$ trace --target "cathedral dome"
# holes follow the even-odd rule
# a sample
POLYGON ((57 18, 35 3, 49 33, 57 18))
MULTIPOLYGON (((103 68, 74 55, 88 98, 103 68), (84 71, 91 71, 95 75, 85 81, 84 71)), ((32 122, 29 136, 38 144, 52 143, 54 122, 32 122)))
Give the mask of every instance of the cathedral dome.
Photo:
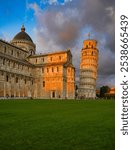
POLYGON ((16 46, 22 49, 27 51, 29 54, 35 54, 36 48, 36 46, 33 42, 30 36, 25 32, 25 29, 24 24, 21 28, 21 32, 20 32, 17 34, 15 36, 11 42, 10 41, 11 44, 16 46))
POLYGON ((30 36, 25 32, 25 29, 24 24, 21 29, 21 30, 22 31, 15 35, 15 36, 12 41, 21 40, 28 41, 33 43, 33 42, 30 36))

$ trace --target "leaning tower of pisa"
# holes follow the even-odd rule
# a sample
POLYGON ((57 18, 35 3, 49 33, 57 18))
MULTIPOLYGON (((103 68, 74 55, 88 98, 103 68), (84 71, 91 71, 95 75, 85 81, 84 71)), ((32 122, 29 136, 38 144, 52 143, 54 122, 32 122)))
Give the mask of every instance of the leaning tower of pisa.
POLYGON ((98 61, 98 50, 96 46, 97 46, 97 41, 93 39, 87 39, 89 40, 84 40, 83 45, 83 47, 81 51, 81 55, 80 68, 80 82, 79 86, 78 97, 84 99, 95 98, 96 96, 96 81, 97 77, 98 61))

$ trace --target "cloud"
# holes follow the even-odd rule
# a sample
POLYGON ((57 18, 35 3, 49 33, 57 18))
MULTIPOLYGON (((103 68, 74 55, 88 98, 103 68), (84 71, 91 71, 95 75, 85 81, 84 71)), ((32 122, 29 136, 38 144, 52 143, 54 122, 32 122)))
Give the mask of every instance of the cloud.
POLYGON ((39 16, 40 12, 41 14, 41 9, 40 8, 37 4, 36 2, 32 3, 29 4, 27 1, 26 6, 26 8, 29 9, 33 9, 35 13, 34 14, 35 16, 39 16))
MULTIPOLYGON (((114 0, 109 1, 103 0, 65 0, 65 5, 49 5, 47 9, 43 9, 35 3, 28 5, 34 10, 34 14, 37 22, 37 28, 35 29, 36 39, 38 50, 45 53, 51 51, 56 51, 64 49, 71 48, 73 56, 73 62, 75 65, 77 72, 77 76, 79 76, 78 69, 79 71, 79 62, 81 49, 83 44, 83 40, 86 39, 86 34, 91 33, 91 38, 98 40, 99 58, 99 74, 100 80, 105 76, 107 81, 112 77, 114 78, 114 63, 115 39, 115 29, 114 25, 115 17, 115 13, 114 0)), ((58 3, 58 0, 52 0, 49 4, 58 3)), ((110 80, 114 86, 114 80, 110 80)))
POLYGON ((57 4, 59 2, 56 0, 41 0, 42 3, 49 3, 50 5, 57 4))
POLYGON ((61 2, 58 0, 41 0, 41 4, 45 4, 54 5, 65 5, 67 3, 72 2, 72 0, 65 0, 62 2, 61 2))
POLYGON ((107 85, 110 87, 113 87, 115 82, 115 77, 112 73, 112 75, 107 75, 109 76, 103 75, 98 75, 97 84, 98 82, 97 87, 97 88, 101 88, 99 87, 107 85))
POLYGON ((10 38, 8 34, 6 33, 4 33, 0 32, 0 39, 4 40, 8 42, 10 41, 10 38))

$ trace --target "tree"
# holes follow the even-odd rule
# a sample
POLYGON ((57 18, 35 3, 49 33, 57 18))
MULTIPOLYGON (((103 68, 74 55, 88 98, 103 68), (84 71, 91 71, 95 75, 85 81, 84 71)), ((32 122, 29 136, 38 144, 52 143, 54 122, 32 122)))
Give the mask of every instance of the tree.
POLYGON ((79 86, 75 85, 75 98, 79 97, 78 96, 78 87, 79 86))
POLYGON ((105 97, 105 94, 109 92, 110 90, 111 89, 107 86, 102 86, 100 89, 100 97, 105 97))

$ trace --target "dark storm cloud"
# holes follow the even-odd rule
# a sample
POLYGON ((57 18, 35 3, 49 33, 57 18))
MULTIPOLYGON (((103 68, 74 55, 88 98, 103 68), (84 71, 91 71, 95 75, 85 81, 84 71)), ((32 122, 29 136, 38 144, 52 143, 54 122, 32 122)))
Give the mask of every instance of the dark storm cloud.
POLYGON ((98 32, 101 34, 107 34, 107 36, 112 36, 114 29, 113 22, 114 24, 114 8, 112 4, 112 2, 107 4, 105 1, 99 0, 73 0, 72 2, 67 4, 63 6, 59 5, 52 7, 54 6, 49 6, 49 8, 45 11, 41 11, 41 15, 37 16, 38 24, 39 28, 45 28, 43 29, 47 31, 47 34, 44 36, 46 37, 48 33, 48 38, 54 40, 55 43, 65 49, 69 44, 69 47, 73 47, 76 43, 74 42, 79 38, 81 30, 85 27, 92 27, 93 30, 95 30, 95 33, 98 32))
POLYGON ((80 53, 83 43, 80 43, 79 40, 81 37, 85 38, 82 34, 86 31, 92 31, 92 37, 98 41, 99 57, 99 69, 100 82, 101 80, 101 76, 109 80, 109 76, 114 76, 114 47, 115 43, 114 34, 115 34, 114 29, 114 25, 115 15, 114 6, 115 0, 106 1, 108 0, 73 0, 70 2, 66 3, 63 5, 50 5, 47 10, 43 10, 35 3, 28 6, 34 9, 37 22, 37 27, 35 31, 36 35, 36 39, 38 42, 37 46, 40 50, 45 52, 59 50, 63 49, 72 48, 73 58, 74 63, 77 71, 77 75, 78 77, 79 61, 80 57, 80 53))
POLYGON ((106 75, 106 76, 114 74, 113 75, 115 74, 115 68, 114 70, 115 64, 115 58, 111 56, 112 54, 113 53, 108 53, 108 55, 103 55, 101 56, 100 54, 100 62, 98 66, 99 66, 98 74, 99 73, 101 75, 106 75))
POLYGON ((102 86, 109 85, 107 86, 113 87, 114 84, 113 83, 115 82, 115 78, 113 74, 111 75, 107 75, 109 76, 103 75, 98 75, 97 81, 98 85, 97 83, 97 88, 100 88, 102 86))

